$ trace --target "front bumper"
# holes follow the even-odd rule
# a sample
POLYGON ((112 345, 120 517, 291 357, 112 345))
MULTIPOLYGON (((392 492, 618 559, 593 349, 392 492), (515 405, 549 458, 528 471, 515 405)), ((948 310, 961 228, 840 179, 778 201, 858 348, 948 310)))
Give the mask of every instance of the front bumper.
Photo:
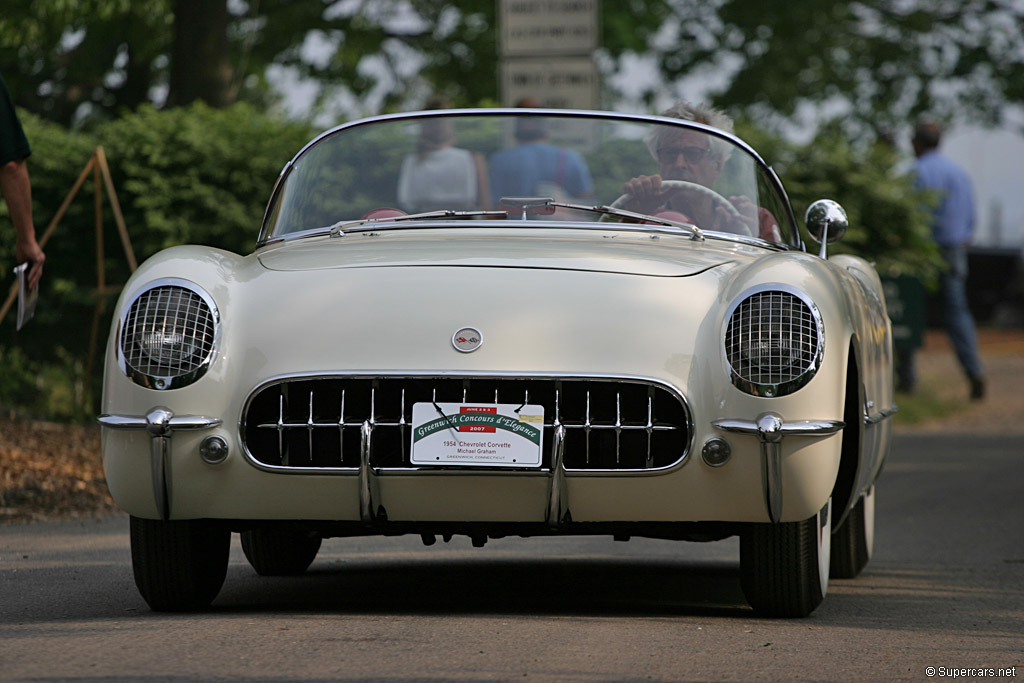
POLYGON ((721 419, 712 424, 720 432, 737 435, 728 467, 711 467, 693 457, 677 468, 643 475, 567 471, 564 464, 565 427, 556 424, 550 444, 550 466, 530 471, 500 471, 473 469, 386 469, 371 467, 369 442, 372 433, 368 426, 362 430, 359 468, 327 474, 270 472, 257 469, 242 454, 238 439, 215 417, 175 415, 166 407, 155 407, 143 415, 102 415, 99 420, 104 427, 104 459, 112 496, 130 514, 147 518, 294 519, 363 522, 447 522, 543 524, 553 529, 572 522, 775 522, 808 518, 831 492, 839 462, 842 422, 832 420, 785 422, 776 414, 766 413, 753 420, 721 419), (210 435, 226 441, 231 454, 218 463, 205 461, 200 453, 210 435))

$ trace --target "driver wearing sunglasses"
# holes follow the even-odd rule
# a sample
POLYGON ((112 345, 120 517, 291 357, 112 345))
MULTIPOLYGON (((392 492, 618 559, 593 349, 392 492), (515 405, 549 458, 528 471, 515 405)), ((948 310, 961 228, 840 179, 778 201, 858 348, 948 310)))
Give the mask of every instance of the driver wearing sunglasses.
MULTIPOLYGON (((732 196, 727 199, 738 211, 743 221, 737 220, 733 214, 706 194, 683 190, 664 190, 662 180, 680 180, 712 188, 721 174, 731 149, 730 143, 696 130, 662 128, 647 143, 658 164, 659 173, 654 175, 641 175, 626 182, 622 191, 634 198, 625 208, 642 213, 674 212, 703 229, 757 236, 774 241, 780 241, 779 232, 774 217, 767 211, 758 207, 747 196, 732 196)), ((663 115, 707 124, 728 132, 732 132, 732 119, 716 109, 680 103, 667 111, 663 115)))

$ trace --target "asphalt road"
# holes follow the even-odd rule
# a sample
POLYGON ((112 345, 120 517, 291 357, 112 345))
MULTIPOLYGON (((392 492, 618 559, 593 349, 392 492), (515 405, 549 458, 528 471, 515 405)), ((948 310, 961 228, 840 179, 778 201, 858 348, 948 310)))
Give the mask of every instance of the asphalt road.
POLYGON ((691 544, 637 540, 621 544, 608 539, 505 539, 475 550, 465 538, 424 548, 418 538, 328 539, 308 575, 296 578, 258 578, 246 563, 236 538, 225 588, 208 614, 154 615, 136 593, 130 569, 126 518, 0 526, 0 681, 219 681, 344 680, 429 681, 538 680, 542 681, 881 680, 922 681, 970 672, 997 678, 1001 668, 1024 678, 1024 436, 901 435, 878 486, 875 558, 859 579, 832 582, 823 606, 803 621, 754 618, 740 594, 737 543, 691 544))

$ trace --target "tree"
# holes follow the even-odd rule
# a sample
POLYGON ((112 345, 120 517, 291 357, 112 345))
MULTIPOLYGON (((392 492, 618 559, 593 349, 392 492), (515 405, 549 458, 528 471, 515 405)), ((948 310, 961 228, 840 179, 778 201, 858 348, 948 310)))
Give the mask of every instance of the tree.
MULTIPOLYGON (((492 0, 214 0, 8 0, 0 17, 0 65, 18 104, 49 119, 67 123, 89 117, 111 117, 149 102, 175 105, 200 100, 218 108, 242 99, 265 107, 272 99, 267 69, 291 80, 308 78, 319 84, 322 101, 344 92, 364 112, 416 106, 432 91, 439 91, 457 106, 497 101, 496 3, 492 0)), ((644 57, 662 77, 639 94, 650 106, 669 96, 692 97, 694 81, 711 86, 708 100, 777 128, 810 110, 838 112, 857 133, 897 128, 924 110, 944 119, 959 115, 994 124, 1007 104, 1024 104, 1024 53, 1023 8, 1018 0, 790 0, 766 4, 760 0, 601 0, 601 67, 607 77, 620 70, 623 58, 644 57)))
POLYGON ((4 76, 17 104, 47 119, 67 124, 80 117, 135 107, 149 99, 153 87, 159 83, 159 73, 155 66, 166 52, 169 39, 167 0, 48 0, 44 2, 29 0, 8 0, 0 17, 0 64, 4 65, 4 76))
POLYGON ((234 82, 235 70, 230 58, 227 34, 229 14, 226 2, 209 2, 205 0, 174 0, 173 8, 174 18, 173 42, 171 49, 168 102, 172 107, 190 104, 198 100, 216 107, 223 107, 235 102, 238 88, 234 82))
POLYGON ((668 47, 660 52, 660 68, 669 81, 697 71, 727 72, 722 85, 714 89, 711 98, 720 106, 743 109, 761 120, 793 119, 806 106, 842 113, 862 133, 897 128, 924 111, 946 120, 960 114, 981 122, 997 123, 1005 105, 1024 103, 1024 32, 1020 29, 1024 6, 1012 0, 855 0, 847 2, 792 0, 766 5, 758 0, 723 0, 717 4, 694 0, 674 0, 675 18, 663 39, 668 47))
MULTIPOLYGON (((50 120, 67 124, 88 118, 111 118, 147 103, 182 105, 198 100, 219 108, 240 100, 266 105, 269 101, 268 66, 283 70, 292 78, 312 78, 324 85, 321 97, 328 98, 341 90, 358 99, 383 84, 387 93, 378 107, 392 110, 440 89, 456 104, 468 105, 497 100, 496 8, 494 2, 415 0, 250 0, 241 3, 224 0, 51 0, 44 2, 12 0, 0 17, 0 63, 5 64, 5 77, 19 105, 50 120)), ((612 58, 629 51, 640 52, 670 13, 669 0, 602 1, 604 52, 612 58)))

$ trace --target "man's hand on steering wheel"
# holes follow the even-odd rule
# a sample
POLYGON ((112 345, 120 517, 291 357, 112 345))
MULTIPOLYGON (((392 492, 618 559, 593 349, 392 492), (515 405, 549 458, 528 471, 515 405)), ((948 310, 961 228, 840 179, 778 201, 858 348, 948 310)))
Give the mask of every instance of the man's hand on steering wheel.
POLYGON ((640 175, 623 184, 623 194, 630 197, 629 209, 641 213, 650 213, 667 203, 668 198, 672 192, 664 190, 662 186, 662 179, 660 175, 654 175, 650 176, 640 175))
POLYGON ((750 236, 758 235, 758 209, 749 198, 742 196, 733 196, 728 199, 713 189, 692 181, 664 179, 659 175, 649 176, 641 175, 626 182, 623 187, 624 193, 610 205, 615 208, 626 208, 641 213, 653 213, 666 204, 670 195, 676 192, 688 192, 702 195, 714 203, 710 220, 712 225, 701 225, 704 229, 750 236))

